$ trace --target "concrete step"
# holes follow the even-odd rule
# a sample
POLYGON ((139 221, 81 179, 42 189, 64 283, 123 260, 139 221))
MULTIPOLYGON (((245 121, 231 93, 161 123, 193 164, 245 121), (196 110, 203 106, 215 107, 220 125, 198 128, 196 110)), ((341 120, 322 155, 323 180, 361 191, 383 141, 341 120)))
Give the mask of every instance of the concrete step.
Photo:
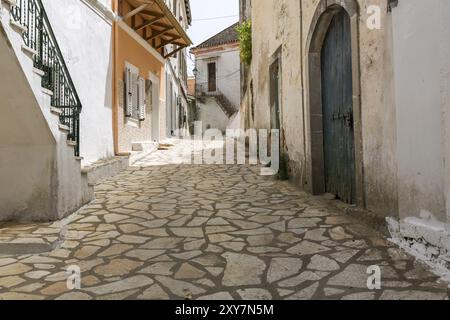
POLYGON ((29 58, 33 59, 36 54, 37 56, 37 51, 25 45, 22 45, 22 50, 29 58))
POLYGON ((0 256, 5 255, 14 255, 37 254, 49 252, 56 249, 62 242, 65 232, 63 227, 64 223, 63 221, 51 223, 41 223, 37 222, 27 223, 0 223, 0 256))
POLYGON ((45 74, 45 72, 40 69, 36 68, 33 68, 33 72, 41 77, 43 77, 45 74))
POLYGON ((128 156, 117 156, 109 159, 101 160, 91 164, 82 167, 81 172, 87 176, 88 186, 93 186, 98 183, 105 179, 112 177, 125 170, 129 167, 129 162, 130 160, 128 156))
POLYGON ((156 142, 136 142, 132 144, 132 150, 129 163, 132 165, 138 161, 139 161, 149 155, 157 151, 160 146, 160 144, 156 142))
POLYGON ((58 108, 52 107, 50 107, 50 109, 51 113, 52 113, 59 116, 60 115, 62 114, 62 110, 58 108))
POLYGON ((67 141, 67 145, 70 147, 76 147, 77 143, 76 141, 68 140, 67 141))
POLYGON ((19 23, 12 19, 10 20, 10 24, 12 27, 12 29, 22 34, 26 32, 27 32, 28 28, 25 26, 19 23))
POLYGON ((155 142, 149 141, 142 141, 140 142, 133 142, 132 145, 132 151, 135 152, 153 152, 157 150, 159 146, 159 144, 155 142))
POLYGON ((41 89, 44 94, 51 96, 53 96, 53 91, 45 88, 43 88, 41 89))
POLYGON ((64 132, 68 132, 66 133, 70 132, 70 128, 68 126, 61 124, 59 124, 59 129, 64 132))

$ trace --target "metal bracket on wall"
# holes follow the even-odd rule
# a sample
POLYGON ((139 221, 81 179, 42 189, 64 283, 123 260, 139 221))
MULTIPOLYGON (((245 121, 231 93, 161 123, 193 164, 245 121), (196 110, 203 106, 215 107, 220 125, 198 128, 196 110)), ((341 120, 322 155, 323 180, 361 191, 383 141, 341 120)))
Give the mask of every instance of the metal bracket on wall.
POLYGON ((398 6, 398 1, 400 0, 388 0, 388 6, 387 4, 388 12, 392 12, 392 9, 398 6))

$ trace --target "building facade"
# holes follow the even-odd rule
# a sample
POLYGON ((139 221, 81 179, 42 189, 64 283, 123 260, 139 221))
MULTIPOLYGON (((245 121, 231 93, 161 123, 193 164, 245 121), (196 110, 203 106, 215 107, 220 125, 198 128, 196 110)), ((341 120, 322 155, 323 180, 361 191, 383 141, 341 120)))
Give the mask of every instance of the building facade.
POLYGON ((204 131, 208 129, 217 129, 224 132, 235 118, 239 110, 240 100, 240 70, 239 42, 236 29, 239 23, 235 23, 197 46, 191 49, 191 53, 195 56, 195 63, 196 75, 195 80, 198 115, 197 120, 202 121, 204 131))
POLYGON ((150 151, 166 134, 165 74, 166 60, 192 44, 182 25, 163 0, 148 1, 134 0, 72 0, 62 1, 40 0, 2 0, 0 8, 0 60, 1 74, 10 74, 10 80, 3 79, 0 91, 1 111, 6 116, 1 118, 0 165, 0 221, 44 221, 61 219, 93 199, 93 186, 99 179, 113 175, 129 165, 131 151, 150 151))
POLYGON ((418 1, 365 0, 277 1, 262 0, 258 1, 241 1, 242 19, 252 18, 253 56, 248 78, 244 80, 241 110, 243 117, 242 125, 248 128, 265 128, 280 129, 281 157, 291 180, 303 189, 314 194, 329 193, 350 204, 364 209, 382 220, 388 216, 396 237, 421 248, 438 247, 422 253, 433 259, 448 256, 449 249, 448 197, 447 144, 446 115, 450 106, 448 98, 450 69, 444 56, 448 53, 448 36, 449 5, 446 1, 435 0, 425 3, 418 1), (424 238, 424 234, 433 235, 441 240, 434 239, 424 238), (405 230, 415 230, 414 238, 405 230), (402 228, 395 221, 400 221, 402 228))
MULTIPOLYGON (((170 137, 179 134, 185 135, 190 125, 188 122, 189 116, 189 106, 187 78, 187 48, 173 48, 177 51, 166 61, 165 69, 166 87, 165 99, 166 99, 166 129, 165 136, 170 137)), ((190 4, 190 0, 164 0, 184 30, 188 30, 189 26, 191 25, 192 19, 190 4)))
POLYGON ((166 137, 168 121, 173 116, 167 106, 172 101, 167 101, 166 91, 171 92, 173 87, 167 77, 173 66, 169 61, 177 57, 181 65, 186 65, 182 51, 191 44, 186 32, 186 26, 178 17, 178 10, 174 14, 172 4, 161 1, 146 5, 141 1, 118 1, 116 10, 120 18, 115 26, 115 74, 117 87, 115 96, 117 100, 115 104, 117 112, 115 116, 116 134, 116 154, 120 154, 151 149, 158 142, 166 137))

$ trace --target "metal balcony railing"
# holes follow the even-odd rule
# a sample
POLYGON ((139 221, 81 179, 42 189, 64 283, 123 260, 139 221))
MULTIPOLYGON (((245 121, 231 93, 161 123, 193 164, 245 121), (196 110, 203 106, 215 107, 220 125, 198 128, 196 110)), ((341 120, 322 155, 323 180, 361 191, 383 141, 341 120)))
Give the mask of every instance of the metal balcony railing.
POLYGON ((12 7, 12 18, 18 23, 26 28, 23 34, 23 38, 24 44, 35 52, 34 57, 34 67, 43 71, 42 82, 42 87, 52 91, 51 105, 61 111, 60 118, 61 123, 69 128, 68 139, 75 142, 75 156, 80 156, 80 114, 82 106, 71 77, 58 44, 41 0, 17 0, 17 4, 12 7))

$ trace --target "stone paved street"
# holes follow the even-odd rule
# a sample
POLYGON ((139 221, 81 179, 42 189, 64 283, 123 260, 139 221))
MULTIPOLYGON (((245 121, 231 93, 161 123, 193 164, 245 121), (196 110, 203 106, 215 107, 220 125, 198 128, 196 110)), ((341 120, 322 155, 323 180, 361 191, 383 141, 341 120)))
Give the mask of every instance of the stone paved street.
MULTIPOLYGON (((61 222, 30 230, 33 236, 54 238, 59 233, 62 237, 57 248, 49 253, 28 255, 0 255, 0 299, 245 299, 447 299, 447 284, 441 282, 422 265, 386 241, 381 235, 344 214, 345 206, 337 201, 307 195, 290 184, 258 175, 258 166, 218 165, 163 165, 175 157, 174 152, 187 146, 181 142, 173 141, 175 147, 159 151, 141 160, 137 165, 96 187, 96 200, 73 215, 60 233, 61 222), (66 283, 67 275, 65 269, 72 265, 78 265, 82 272, 81 290, 68 291, 66 283), (374 265, 380 266, 382 274, 382 290, 371 291, 367 289, 367 267, 374 265)), ((1 237, 14 229, 27 230, 27 226, 9 226, 0 232, 1 237)))

